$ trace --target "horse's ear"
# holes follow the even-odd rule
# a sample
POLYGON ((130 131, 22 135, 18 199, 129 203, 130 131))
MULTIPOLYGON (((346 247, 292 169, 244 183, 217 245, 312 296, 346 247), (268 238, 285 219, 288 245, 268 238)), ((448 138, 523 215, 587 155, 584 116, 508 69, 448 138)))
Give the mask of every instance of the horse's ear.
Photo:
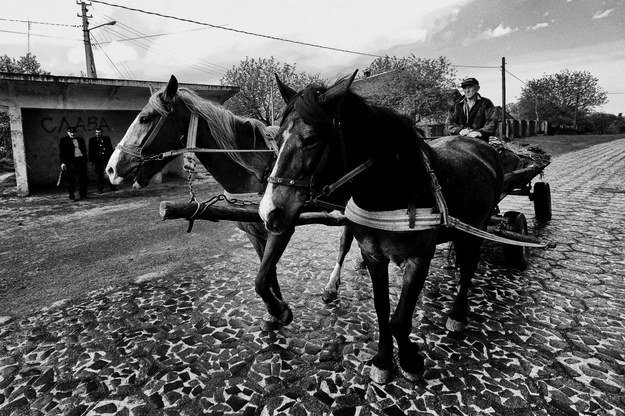
POLYGON ((318 100, 320 104, 330 101, 335 98, 346 93, 349 89, 355 78, 358 71, 357 69, 350 77, 343 80, 331 87, 324 93, 320 96, 318 100))
POLYGON ((289 87, 280 80, 279 75, 275 74, 276 79, 279 90, 286 104, 287 102, 287 105, 296 94, 296 91, 289 87))
POLYGON ((173 99, 177 92, 178 88, 178 82, 175 76, 173 75, 172 75, 167 85, 165 90, 166 96, 169 100, 173 99))

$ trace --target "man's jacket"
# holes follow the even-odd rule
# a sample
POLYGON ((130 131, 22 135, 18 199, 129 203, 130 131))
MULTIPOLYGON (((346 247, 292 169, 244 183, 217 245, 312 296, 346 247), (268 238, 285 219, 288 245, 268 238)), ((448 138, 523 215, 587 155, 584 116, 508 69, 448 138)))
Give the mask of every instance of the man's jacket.
MULTIPOLYGON (((60 152, 59 154, 61 163, 68 165, 74 165, 74 147, 73 140, 69 136, 65 136, 60 139, 59 148, 60 152)), ((79 137, 74 137, 77 139, 80 151, 84 157, 85 163, 87 159, 87 150, 83 138, 79 137)))
POLYGON ((449 134, 454 135, 458 134, 462 129, 467 128, 480 131, 483 137, 495 135, 498 125, 498 120, 497 113, 493 104, 489 99, 482 97, 478 93, 476 102, 469 112, 468 117, 465 113, 464 106, 464 96, 453 104, 449 110, 446 121, 447 130, 449 134))
POLYGON ((89 158, 90 162, 95 163, 106 164, 110 157, 113 152, 111 141, 109 136, 99 136, 101 137, 94 136, 89 139, 89 158))

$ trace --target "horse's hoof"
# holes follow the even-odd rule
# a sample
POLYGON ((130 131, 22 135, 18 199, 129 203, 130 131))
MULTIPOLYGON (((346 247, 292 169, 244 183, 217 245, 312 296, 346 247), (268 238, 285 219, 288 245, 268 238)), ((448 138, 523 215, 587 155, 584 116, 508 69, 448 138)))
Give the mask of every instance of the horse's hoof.
POLYGON ((273 317, 269 312, 265 313, 262 319, 260 327, 262 331, 268 331, 268 332, 277 330, 282 326, 275 317, 273 317))
POLYGON ((324 290, 324 292, 322 294, 322 300, 327 304, 332 302, 338 299, 338 292, 333 292, 328 290, 324 290))
POLYGON ((278 322, 283 326, 287 326, 288 325, 292 322, 293 318, 293 314, 290 308, 291 307, 286 306, 285 310, 281 313, 280 317, 277 318, 278 322))
POLYGON ((466 323, 455 320, 450 317, 448 317, 448 319, 446 323, 446 329, 450 331, 451 332, 456 332, 454 333, 463 332, 466 328, 466 323))
POLYGON ((369 375, 370 379, 376 383, 381 384, 385 384, 391 381, 392 377, 392 369, 381 369, 374 365, 372 365, 371 370, 369 375))
POLYGON ((410 373, 402 369, 400 364, 399 369, 402 376, 410 381, 415 382, 421 379, 422 379, 423 375, 425 371, 425 367, 415 373, 410 373))

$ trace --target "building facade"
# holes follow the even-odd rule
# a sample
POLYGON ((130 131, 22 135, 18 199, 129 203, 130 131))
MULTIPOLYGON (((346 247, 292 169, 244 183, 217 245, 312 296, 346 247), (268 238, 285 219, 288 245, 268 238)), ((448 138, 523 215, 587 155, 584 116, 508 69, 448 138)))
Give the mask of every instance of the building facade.
MULTIPOLYGON (((124 80, 0 73, 0 111, 9 114, 13 155, 18 194, 22 196, 28 196, 34 186, 55 184, 60 168, 58 144, 61 137, 65 135, 68 127, 75 127, 78 135, 88 141, 97 127, 101 127, 105 135, 110 136, 114 147, 122 139, 127 129, 141 109, 145 106, 152 92, 164 86, 166 82, 124 80)), ((238 87, 180 83, 181 87, 189 88, 202 97, 221 104, 238 92, 238 87)))

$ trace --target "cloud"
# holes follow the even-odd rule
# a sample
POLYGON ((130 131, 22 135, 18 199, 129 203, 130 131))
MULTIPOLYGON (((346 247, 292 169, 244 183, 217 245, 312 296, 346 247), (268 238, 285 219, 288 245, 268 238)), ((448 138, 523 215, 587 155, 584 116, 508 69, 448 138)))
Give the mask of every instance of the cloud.
POLYGON ((549 25, 549 23, 547 22, 543 22, 541 23, 537 23, 536 25, 529 27, 528 25, 527 29, 530 30, 536 30, 548 27, 549 25))
POLYGON ((488 29, 481 34, 479 38, 483 39, 492 38, 496 38, 506 36, 518 30, 518 28, 504 27, 503 24, 499 24, 498 26, 493 29, 488 29))
POLYGON ((601 19, 606 17, 610 15, 615 9, 613 7, 612 9, 608 9, 602 12, 597 11, 594 15, 593 18, 594 19, 601 19))

